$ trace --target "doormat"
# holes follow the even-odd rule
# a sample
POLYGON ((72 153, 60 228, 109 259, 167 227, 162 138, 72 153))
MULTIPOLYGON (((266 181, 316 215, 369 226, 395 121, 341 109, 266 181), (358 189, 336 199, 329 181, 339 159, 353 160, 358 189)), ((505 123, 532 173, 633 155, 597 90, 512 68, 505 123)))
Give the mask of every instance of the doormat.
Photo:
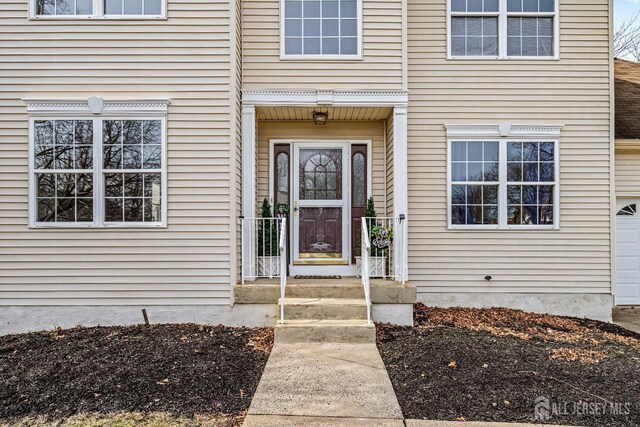
POLYGON ((341 279, 342 277, 338 275, 297 275, 293 277, 296 279, 341 279))

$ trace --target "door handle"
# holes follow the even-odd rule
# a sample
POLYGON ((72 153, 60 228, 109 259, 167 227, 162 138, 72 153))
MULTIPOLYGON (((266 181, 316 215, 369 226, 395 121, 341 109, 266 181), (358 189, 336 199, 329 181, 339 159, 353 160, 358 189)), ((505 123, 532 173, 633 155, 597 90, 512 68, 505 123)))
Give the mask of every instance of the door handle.
POLYGON ((294 216, 297 216, 298 214, 299 209, 298 208, 298 202, 296 201, 294 201, 294 206, 293 208, 294 216))

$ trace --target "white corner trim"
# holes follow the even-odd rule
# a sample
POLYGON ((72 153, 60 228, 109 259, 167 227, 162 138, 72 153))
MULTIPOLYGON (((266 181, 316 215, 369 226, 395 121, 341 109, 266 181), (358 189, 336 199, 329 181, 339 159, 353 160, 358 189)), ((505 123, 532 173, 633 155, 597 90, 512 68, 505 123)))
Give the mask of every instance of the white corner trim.
POLYGON ((321 90, 306 91, 304 90, 243 90, 243 105, 251 105, 258 106, 262 105, 275 106, 315 106, 320 105, 343 106, 379 106, 383 107, 400 106, 406 106, 408 103, 408 91, 343 91, 321 90))
POLYGON ((543 137, 556 139, 560 137, 560 132, 564 126, 563 124, 545 125, 515 125, 507 122, 503 122, 498 124, 476 125, 463 125, 459 124, 445 125, 447 138, 481 138, 485 137, 500 138, 510 137, 511 138, 536 138, 543 137))
POLYGON ((155 115, 166 114, 170 100, 136 100, 114 101, 105 100, 99 97, 91 97, 86 100, 59 100, 23 99, 27 107, 28 115, 120 115, 134 113, 138 115, 150 114, 155 115))

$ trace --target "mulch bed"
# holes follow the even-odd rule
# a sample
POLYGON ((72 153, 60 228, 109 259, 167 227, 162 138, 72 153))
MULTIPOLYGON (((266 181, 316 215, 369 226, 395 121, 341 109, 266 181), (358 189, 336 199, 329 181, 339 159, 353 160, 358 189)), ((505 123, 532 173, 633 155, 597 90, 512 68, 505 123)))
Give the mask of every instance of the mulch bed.
POLYGON ((242 415, 248 408, 269 355, 273 341, 273 329, 252 329, 186 324, 143 326, 81 328, 5 336, 0 337, 0 419, 10 420, 20 417, 45 416, 52 419, 59 419, 79 413, 159 412, 190 417, 199 414, 222 414, 232 417, 242 415))
POLYGON ((545 423, 599 427, 640 426, 640 335, 609 324, 588 320, 528 313, 516 310, 500 309, 430 308, 418 303, 414 311, 416 328, 378 325, 378 346, 388 371, 405 417, 418 419, 516 422, 543 422, 533 417, 537 398, 547 398, 538 400, 540 414, 550 414, 545 423))

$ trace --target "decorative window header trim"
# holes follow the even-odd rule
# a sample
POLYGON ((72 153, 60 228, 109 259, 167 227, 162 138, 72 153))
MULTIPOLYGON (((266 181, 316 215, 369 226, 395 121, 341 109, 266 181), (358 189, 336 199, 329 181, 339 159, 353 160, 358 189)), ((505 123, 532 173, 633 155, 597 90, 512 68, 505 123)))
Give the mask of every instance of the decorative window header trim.
POLYGON ((556 139, 560 137, 560 132, 564 126, 563 124, 547 125, 514 125, 507 122, 503 122, 498 124, 480 125, 445 125, 447 138, 483 138, 487 137, 496 138, 552 138, 556 139))
POLYGON ((170 100, 136 100, 114 101, 103 100, 101 97, 91 97, 86 100, 54 100, 22 99, 27 105, 27 111, 31 116, 42 115, 78 116, 79 115, 125 115, 133 113, 137 115, 166 115, 170 100))
POLYGON ((272 91, 252 90, 250 91, 243 91, 243 105, 247 106, 252 105, 257 106, 261 105, 278 106, 310 106, 323 105, 346 106, 406 106, 408 103, 408 91, 296 91, 276 90, 272 91))

